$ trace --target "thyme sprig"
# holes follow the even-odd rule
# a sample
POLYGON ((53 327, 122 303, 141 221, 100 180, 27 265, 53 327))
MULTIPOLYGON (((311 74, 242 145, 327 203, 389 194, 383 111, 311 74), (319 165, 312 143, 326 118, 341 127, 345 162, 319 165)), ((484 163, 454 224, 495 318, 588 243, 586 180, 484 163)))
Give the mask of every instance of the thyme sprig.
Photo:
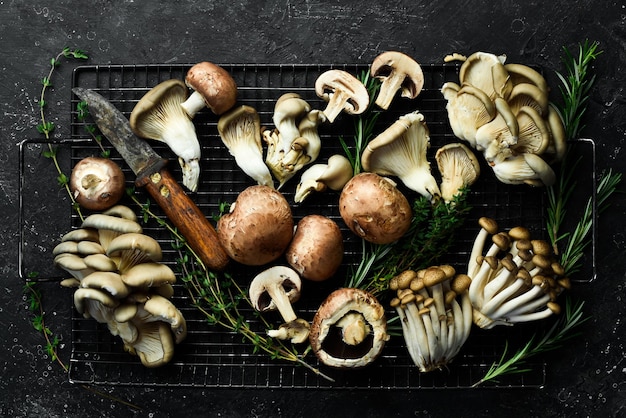
MULTIPOLYGON (((150 201, 143 203, 129 190, 130 197, 141 209, 143 222, 147 222, 152 219, 169 232, 172 238, 172 245, 179 255, 175 262, 180 270, 180 275, 194 307, 202 313, 209 324, 218 326, 230 332, 236 333, 253 345, 253 352, 264 352, 273 359, 286 361, 301 365, 323 378, 333 382, 333 379, 316 368, 307 363, 304 359, 311 349, 307 347, 303 353, 299 353, 295 347, 285 345, 282 341, 266 337, 255 330, 242 311, 245 307, 251 308, 252 304, 248 297, 247 293, 230 274, 210 271, 202 262, 198 256, 187 244, 184 237, 172 226, 165 220, 152 211, 150 201)), ((271 327, 261 315, 255 314, 265 330, 271 327)))
POLYGON ((47 141, 47 150, 41 152, 43 156, 52 160, 57 172, 57 181, 60 187, 65 189, 72 203, 72 206, 82 220, 83 218, 79 205, 76 202, 69 186, 69 179, 67 175, 63 173, 58 160, 58 147, 54 147, 50 141, 52 133, 55 128, 55 124, 47 119, 46 113, 47 105, 46 96, 49 89, 53 87, 52 78, 55 71, 60 64, 62 58, 73 59, 87 59, 88 57, 84 51, 80 49, 72 49, 65 47, 50 60, 50 67, 47 75, 42 78, 41 82, 42 86, 38 102, 40 121, 37 126, 38 132, 44 135, 47 141))

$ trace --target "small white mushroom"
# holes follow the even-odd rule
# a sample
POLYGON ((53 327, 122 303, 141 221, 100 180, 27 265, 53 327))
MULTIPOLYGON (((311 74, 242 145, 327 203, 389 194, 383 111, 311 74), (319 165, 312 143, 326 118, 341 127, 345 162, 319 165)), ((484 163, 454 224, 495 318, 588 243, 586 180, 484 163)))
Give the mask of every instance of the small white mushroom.
POLYGON ((338 115, 343 111, 349 114, 360 114, 366 110, 369 104, 369 93, 363 83, 351 74, 346 71, 337 69, 332 69, 322 73, 316 80, 315 87, 316 95, 327 102, 327 107, 323 110, 329 123, 333 123, 338 115))
POLYGON ((373 61, 370 68, 370 74, 381 81, 381 85, 375 102, 380 108, 385 110, 389 107, 397 92, 400 91, 401 97, 412 99, 416 98, 422 90, 424 83, 424 76, 420 65, 412 58, 405 54, 398 51, 386 51, 377 56, 373 61))

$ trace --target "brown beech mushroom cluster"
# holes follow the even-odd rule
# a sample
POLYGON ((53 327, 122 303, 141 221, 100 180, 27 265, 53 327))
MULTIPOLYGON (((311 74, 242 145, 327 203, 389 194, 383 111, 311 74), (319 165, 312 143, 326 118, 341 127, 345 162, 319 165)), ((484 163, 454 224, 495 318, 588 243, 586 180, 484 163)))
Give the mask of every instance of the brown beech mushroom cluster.
POLYGON ((418 271, 406 270, 390 280, 390 289, 396 291, 396 295, 389 304, 395 308, 400 318, 404 337, 410 356, 421 372, 427 372, 441 368, 454 359, 469 336, 472 324, 472 308, 468 293, 470 280, 465 274, 458 274, 450 264, 430 267, 418 271))
POLYGON ((97 157, 86 157, 77 163, 72 170, 69 183, 73 196, 77 203, 83 207, 90 210, 100 211, 108 209, 118 203, 122 197, 125 191, 125 176, 120 166, 113 161, 107 158, 97 157))
POLYGON ((363 290, 355 288, 342 288, 332 292, 321 304, 316 313, 311 324, 309 339, 312 349, 320 361, 325 365, 338 368, 356 368, 366 366, 375 360, 380 354, 389 338, 384 308, 373 295, 363 290))
POLYGON ((479 221, 481 229, 477 235, 471 252, 467 274, 471 279, 469 295, 473 308, 474 323, 482 328, 488 329, 498 325, 512 325, 516 323, 538 320, 560 312, 560 307, 557 302, 557 297, 566 289, 570 289, 570 281, 564 274, 564 269, 557 260, 549 243, 540 239, 533 239, 528 229, 520 226, 512 228, 507 231, 499 231, 497 223, 493 219, 483 217, 479 221))
POLYGON ((185 339, 187 333, 186 322, 182 314, 170 300, 174 292, 172 285, 176 280, 174 272, 166 265, 161 263, 162 255, 160 246, 156 240, 143 234, 134 212, 127 207, 117 205, 106 211, 88 216, 80 227, 67 233, 53 251, 55 265, 69 273, 73 277, 62 282, 63 286, 76 288, 74 295, 74 305, 78 312, 86 318, 91 318, 106 325, 112 334, 121 338, 126 351, 137 356, 146 367, 156 367, 168 363, 173 357, 175 344, 185 339))
POLYGON ((562 122, 555 110, 548 102, 549 89, 545 80, 535 69, 519 64, 505 64, 506 57, 483 52, 476 52, 468 57, 461 66, 459 74, 459 83, 448 82, 443 85, 441 91, 447 102, 448 117, 454 134, 459 138, 468 142, 471 147, 482 153, 500 181, 510 184, 528 184, 534 186, 549 186, 555 182, 555 174, 550 165, 563 159, 566 148, 566 140, 562 122))

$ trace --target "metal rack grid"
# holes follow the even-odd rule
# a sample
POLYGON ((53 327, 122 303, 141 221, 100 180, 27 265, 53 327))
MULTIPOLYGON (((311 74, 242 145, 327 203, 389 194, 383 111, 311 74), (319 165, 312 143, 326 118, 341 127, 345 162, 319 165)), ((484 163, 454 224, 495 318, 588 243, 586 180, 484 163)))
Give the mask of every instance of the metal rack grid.
MULTIPOLYGON (((419 373, 408 356, 401 336, 392 338, 377 361, 364 369, 352 371, 329 370, 309 357, 309 362, 334 378, 336 382, 329 382, 303 367, 272 360, 265 354, 257 353, 237 335, 207 324, 200 312, 193 308, 184 288, 177 284, 173 300, 187 319, 189 332, 187 339, 177 348, 174 359, 166 366, 156 369, 145 369, 136 358, 125 353, 121 341, 110 334, 104 325, 75 314, 72 319, 72 353, 70 363, 70 381, 78 383, 103 383, 121 385, 223 387, 387 389, 467 388, 482 377, 491 363, 498 360, 507 341, 513 346, 536 330, 522 326, 484 331, 475 329, 458 356, 446 370, 424 374, 419 373)), ((496 181, 486 165, 480 180, 472 188, 469 200, 474 208, 446 262, 462 269, 476 232, 476 219, 481 216, 493 216, 504 229, 521 223, 536 234, 544 236, 545 193, 539 189, 505 185, 496 181)), ((223 65, 233 76, 239 87, 239 103, 256 107, 265 126, 270 126, 274 102, 283 93, 296 91, 315 108, 323 108, 324 104, 315 94, 313 87, 317 76, 329 68, 339 68, 357 74, 368 69, 362 65, 234 65, 223 65)), ((237 169, 233 159, 222 144, 216 129, 217 117, 207 110, 198 114, 194 120, 202 148, 201 181, 197 192, 191 197, 208 217, 215 213, 220 202, 234 202, 238 193, 253 182, 237 169)), ((75 69, 72 85, 88 88, 100 93, 128 116, 136 103, 152 86, 171 78, 184 79, 188 65, 85 66, 75 69)), ((423 65, 425 87, 417 100, 396 99, 389 110, 380 116, 377 128, 378 133, 403 114, 416 110, 424 114, 431 134, 430 160, 439 146, 457 140, 450 130, 444 101, 439 90, 444 81, 458 81, 458 64, 423 65)), ((311 318, 325 294, 342 283, 349 265, 359 261, 361 244, 344 228, 346 254, 344 265, 334 278, 310 289, 303 301, 298 302, 297 310, 304 318, 311 318)), ((333 124, 320 127, 323 149, 318 161, 323 161, 330 155, 343 152, 339 142, 341 136, 349 142, 354 132, 352 118, 343 116, 333 124)), ((319 213, 330 217, 343 225, 337 209, 337 193, 320 193, 293 207, 295 221, 307 214, 319 213)), ((88 138, 83 125, 72 112, 72 141, 68 141, 70 166, 86 156, 100 153, 98 147, 88 138)), ((496 387, 539 387, 544 386, 546 363, 540 358, 529 365, 529 373, 511 375, 499 381, 496 387)), ((155 224, 143 227, 145 233, 157 239, 162 245, 165 263, 174 264, 175 255, 169 244, 169 235, 155 224)), ((155 142, 151 145, 163 156, 171 159, 170 169, 175 177, 180 178, 180 170, 167 146, 155 142)), ((289 202, 293 202, 296 180, 292 179, 282 191, 289 202)), ((119 162, 127 174, 127 182, 132 185, 133 175, 113 149, 111 158, 119 162)), ((76 227, 81 223, 76 215, 71 214, 71 226, 76 227)), ((254 269, 250 269, 248 277, 242 277, 243 283, 254 275, 254 269)), ((248 317, 254 326, 254 316, 250 310, 248 317)), ((72 110, 79 100, 72 98, 72 110)))

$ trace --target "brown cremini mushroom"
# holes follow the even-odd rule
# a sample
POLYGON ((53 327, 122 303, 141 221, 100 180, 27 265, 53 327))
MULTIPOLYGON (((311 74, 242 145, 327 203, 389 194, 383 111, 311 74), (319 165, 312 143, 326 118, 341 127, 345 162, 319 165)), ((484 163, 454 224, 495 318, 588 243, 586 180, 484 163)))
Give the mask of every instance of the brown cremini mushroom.
POLYGON ((189 88, 193 89, 193 93, 181 105, 191 119, 204 107, 208 107, 211 111, 217 115, 221 115, 231 109, 236 103, 238 92, 236 83, 229 72, 219 65, 205 61, 193 65, 188 71, 185 78, 185 83, 189 88))
POLYGON ((101 211, 109 208, 118 203, 124 194, 125 190, 125 177, 120 166, 109 158, 95 157, 86 157, 80 161, 73 167, 70 178, 69 185, 76 202, 86 209, 101 211))

